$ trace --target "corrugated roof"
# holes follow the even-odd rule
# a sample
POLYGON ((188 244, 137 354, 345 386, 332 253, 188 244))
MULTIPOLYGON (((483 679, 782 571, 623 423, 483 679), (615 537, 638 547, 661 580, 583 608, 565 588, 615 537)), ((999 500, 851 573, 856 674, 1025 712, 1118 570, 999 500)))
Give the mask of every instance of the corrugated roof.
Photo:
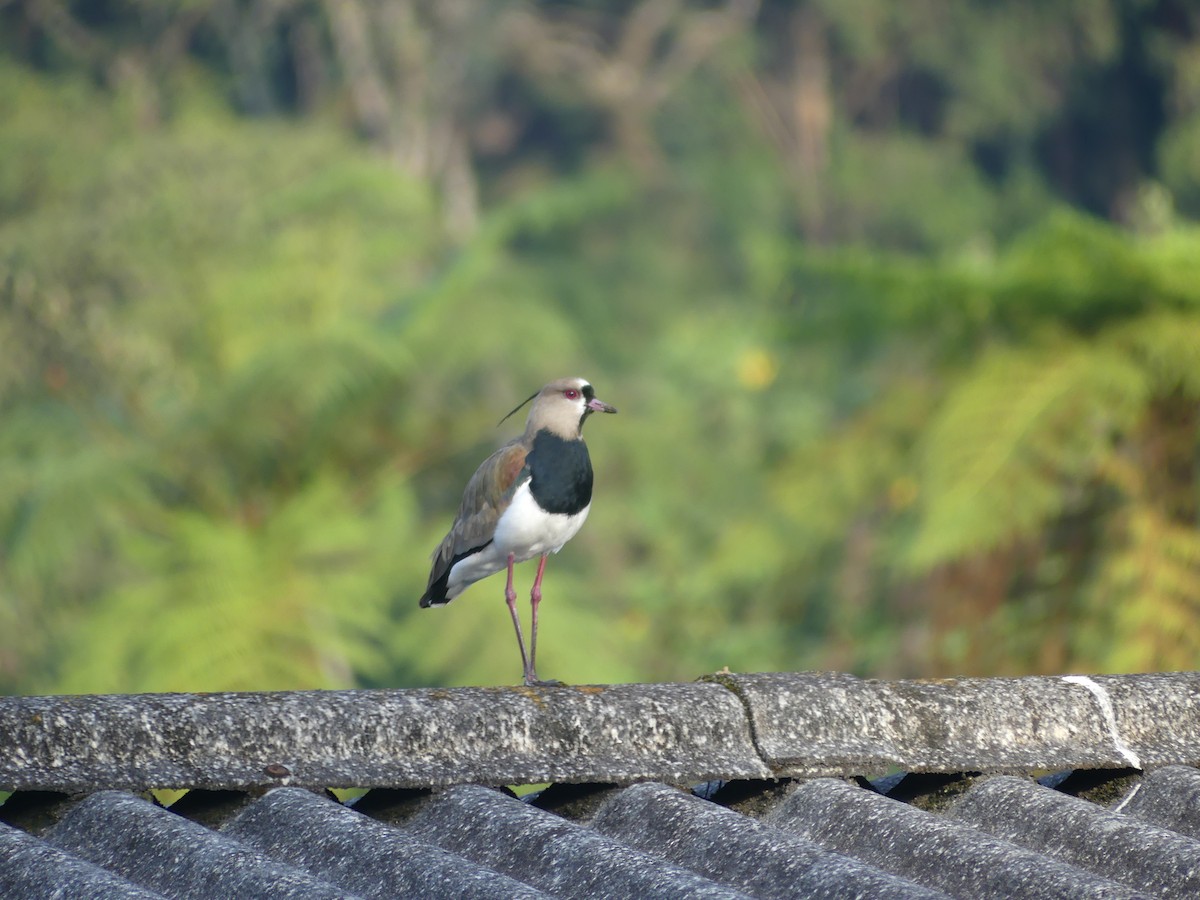
POLYGON ((0 789, 17 791, 0 810, 0 895, 19 897, 533 897, 1200 897, 1200 692, 1200 673, 1153 675, 883 682, 820 674, 727 675, 697 683, 592 687, 0 698, 0 789), (190 790, 166 810, 144 792, 162 787, 190 790), (369 788, 351 804, 338 803, 325 788, 369 788), (520 801, 503 786, 555 782, 520 801))

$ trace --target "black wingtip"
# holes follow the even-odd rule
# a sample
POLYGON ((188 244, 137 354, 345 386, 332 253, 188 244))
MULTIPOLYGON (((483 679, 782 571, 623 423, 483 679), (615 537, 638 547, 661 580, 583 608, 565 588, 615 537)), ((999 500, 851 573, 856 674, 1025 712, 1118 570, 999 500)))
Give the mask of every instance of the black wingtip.
POLYGON ((452 598, 448 596, 449 587, 448 583, 452 569, 460 561, 481 551, 493 542, 490 539, 484 543, 456 555, 442 568, 438 577, 432 579, 419 603, 420 608, 426 608, 448 604, 452 598))
POLYGON ((419 605, 420 608, 428 608, 432 606, 438 606, 447 604, 450 600, 445 596, 444 589, 439 597, 432 589, 420 598, 419 605))
POLYGON ((447 604, 450 599, 448 595, 448 581, 451 569, 456 558, 441 574, 438 578, 430 583, 419 602, 420 608, 428 608, 432 606, 439 606, 447 604))

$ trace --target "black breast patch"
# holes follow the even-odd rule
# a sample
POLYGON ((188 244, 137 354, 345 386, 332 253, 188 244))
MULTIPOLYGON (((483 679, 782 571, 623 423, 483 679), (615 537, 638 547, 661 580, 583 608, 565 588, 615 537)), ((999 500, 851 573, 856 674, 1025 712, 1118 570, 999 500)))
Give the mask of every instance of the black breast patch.
POLYGON ((593 482, 593 473, 586 444, 581 440, 566 440, 546 430, 541 430, 535 436, 532 448, 525 461, 531 475, 530 490, 538 505, 547 512, 572 515, 581 511, 590 504, 593 482))

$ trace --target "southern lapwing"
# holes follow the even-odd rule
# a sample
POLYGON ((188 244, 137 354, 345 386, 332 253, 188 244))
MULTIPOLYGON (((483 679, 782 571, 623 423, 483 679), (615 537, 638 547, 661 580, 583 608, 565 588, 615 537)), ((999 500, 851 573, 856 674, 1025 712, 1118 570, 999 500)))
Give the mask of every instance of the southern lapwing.
POLYGON ((507 568, 505 595, 521 653, 525 685, 540 685, 536 672, 536 647, 541 584, 548 555, 559 551, 579 530, 589 514, 593 482, 592 464, 582 436, 583 423, 592 412, 617 413, 615 408, 597 399, 591 385, 582 378, 565 378, 551 382, 510 412, 501 422, 533 400, 524 434, 504 445, 483 462, 468 483, 456 519, 435 553, 426 591, 419 602, 422 608, 447 604, 473 583, 507 568), (531 640, 527 654, 517 609, 513 578, 514 564, 540 556, 531 594, 531 640))

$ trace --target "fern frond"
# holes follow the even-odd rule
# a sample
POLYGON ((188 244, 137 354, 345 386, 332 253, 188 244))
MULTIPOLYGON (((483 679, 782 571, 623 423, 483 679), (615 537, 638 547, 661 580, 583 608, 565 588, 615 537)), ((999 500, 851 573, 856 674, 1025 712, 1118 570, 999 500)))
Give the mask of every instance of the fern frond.
POLYGON ((1144 374, 1123 355, 1100 346, 1065 341, 1046 348, 997 350, 988 355, 951 393, 929 429, 922 446, 922 504, 920 525, 909 554, 909 564, 918 569, 988 550, 1034 532, 1069 506, 1075 485, 1091 476, 1104 460, 1113 434, 1131 427, 1148 391, 1144 374))
POLYGON ((1194 527, 1169 520, 1145 504, 1134 504, 1125 517, 1125 542, 1101 571, 1099 580, 1110 601, 1117 606, 1116 622, 1120 639, 1115 642, 1111 656, 1113 666, 1121 670, 1185 669, 1194 667, 1200 652, 1200 635, 1194 625, 1200 616, 1200 533, 1194 527))
MULTIPOLYGON (((1200 312, 1163 311, 1142 317, 1115 331, 1110 342, 1125 349, 1147 371, 1152 391, 1167 396, 1176 390, 1182 390, 1186 396, 1200 399, 1200 312)), ((1196 252, 1200 256, 1200 244, 1196 252)))
MULTIPOLYGON (((182 510, 173 512, 162 535, 130 534, 119 549, 135 569, 96 599, 78 636, 90 645, 87 653, 72 654, 62 680, 67 689, 85 691, 253 689, 348 686, 359 671, 377 669, 370 639, 391 629, 389 597, 395 586, 381 579, 394 541, 407 543, 413 500, 361 507, 348 485, 328 478, 312 482, 259 525, 182 510), (93 634, 105 634, 106 640, 95 645, 89 642, 93 634)), ((416 584, 415 571, 405 579, 416 584)))

